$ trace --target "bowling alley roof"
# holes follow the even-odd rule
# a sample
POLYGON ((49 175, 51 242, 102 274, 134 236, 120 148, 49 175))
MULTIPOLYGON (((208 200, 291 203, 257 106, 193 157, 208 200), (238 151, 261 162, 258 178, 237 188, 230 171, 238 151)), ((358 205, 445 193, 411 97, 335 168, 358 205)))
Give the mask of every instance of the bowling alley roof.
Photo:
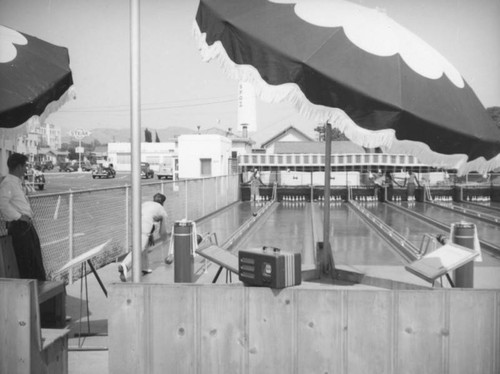
MULTIPOLYGON (((325 142, 309 141, 285 141, 281 142, 279 141, 274 144, 274 154, 295 154, 299 153, 306 154, 324 154, 325 150, 325 142)), ((332 154, 338 154, 357 153, 355 154, 365 153, 365 149, 349 141, 332 141, 332 154)))

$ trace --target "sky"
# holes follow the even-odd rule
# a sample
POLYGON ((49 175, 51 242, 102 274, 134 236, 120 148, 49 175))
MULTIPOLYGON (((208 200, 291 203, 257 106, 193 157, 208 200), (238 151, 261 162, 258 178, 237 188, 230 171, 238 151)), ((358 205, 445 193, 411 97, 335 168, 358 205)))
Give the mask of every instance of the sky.
MULTIPOLYGON (((65 131, 77 128, 130 128, 130 25, 128 0, 0 0, 0 24, 68 48, 77 98, 49 117, 47 121, 61 127, 65 131)), ((203 130, 213 127, 237 129, 237 102, 238 82, 228 79, 215 62, 205 63, 201 59, 191 30, 199 0, 141 0, 141 125, 150 129, 179 126, 195 130, 199 125, 203 130)), ((351 0, 372 8, 381 8, 392 18, 419 36, 443 55, 455 66, 475 92, 485 107, 500 106, 500 0, 351 0)), ((257 100, 257 132, 250 135, 259 145, 291 125, 313 137, 316 124, 301 116, 288 104, 268 104, 257 100)))

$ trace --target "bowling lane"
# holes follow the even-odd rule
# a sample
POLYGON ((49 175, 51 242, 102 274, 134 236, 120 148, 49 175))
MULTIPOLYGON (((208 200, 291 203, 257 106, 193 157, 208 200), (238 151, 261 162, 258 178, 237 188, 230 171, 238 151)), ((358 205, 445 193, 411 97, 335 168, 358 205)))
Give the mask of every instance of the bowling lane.
MULTIPOLYGON (((390 204, 378 204, 367 208, 374 214, 383 220, 387 224, 403 235, 414 245, 420 249, 424 234, 434 235, 439 234, 449 234, 449 232, 445 233, 440 229, 406 214, 390 206, 390 204)), ((477 266, 500 266, 500 258, 496 258, 484 251, 482 253, 483 262, 476 262, 477 266)), ((459 223, 460 219, 451 219, 446 216, 454 213, 439 208, 431 217, 443 222, 446 220, 459 223)), ((416 203, 409 206, 418 211, 426 211, 426 208, 437 208, 428 204, 416 203)), ((401 203, 402 206, 407 206, 407 203, 401 203)))
MULTIPOLYGON (((361 204, 368 210, 382 220, 386 224, 395 230, 403 236, 415 246, 420 249, 421 247, 424 235, 427 234, 432 235, 443 234, 443 231, 430 224, 419 220, 396 209, 392 208, 389 204, 381 203, 369 203, 367 204, 361 204)), ((401 203, 401 205, 407 207, 407 203, 401 203)))
POLYGON ((257 231, 243 239, 237 246, 237 250, 261 247, 265 246, 272 247, 277 247, 283 251, 290 252, 301 253, 302 264, 314 264, 313 251, 313 237, 309 204, 305 203, 296 203, 288 204, 280 203, 267 219, 263 217, 264 221, 257 231))
POLYGON ((239 202, 234 204, 213 216, 211 216, 197 224, 197 231, 199 234, 212 233, 216 234, 219 245, 222 245, 231 235, 235 231, 246 221, 252 216, 253 211, 263 206, 262 205, 252 206, 251 202, 245 201, 247 202, 239 202))
MULTIPOLYGON (((331 232, 330 239, 336 262, 351 265, 401 265, 402 261, 392 248, 351 209, 344 203, 334 203, 331 207, 331 232)), ((280 203, 256 232, 239 243, 238 249, 252 248, 265 246, 276 247, 284 251, 301 252, 303 264, 313 264, 313 246, 311 210, 310 203, 301 202, 299 203, 280 203)), ((388 204, 370 203, 361 203, 386 223, 408 238, 419 249, 424 235, 446 234, 442 230, 392 208, 388 204)), ((249 202, 240 202, 198 224, 197 228, 199 233, 212 232, 216 233, 220 245, 251 216, 256 207, 249 202)), ((417 203, 410 207, 443 222, 459 222, 461 218, 451 217, 454 213, 426 204, 417 203)), ((487 265, 500 266, 500 261, 483 251, 483 262, 477 265, 487 265)), ((317 211, 316 223, 323 224, 323 203, 317 203, 321 209, 317 211)), ((482 221, 477 230, 483 232, 482 221)), ((407 206, 407 202, 400 205, 407 206)), ((500 242, 497 236, 496 243, 500 242)))
POLYGON ((463 208, 470 209, 496 217, 500 217, 500 209, 496 208, 493 206, 491 206, 489 202, 482 203, 470 204, 466 202, 462 202, 460 203, 454 202, 453 204, 463 208))
POLYGON ((439 221, 445 224, 450 225, 457 222, 464 221, 472 223, 476 225, 478 232, 479 238, 494 244, 500 243, 500 225, 491 224, 486 222, 465 216, 457 212, 452 212, 450 211, 431 204, 416 203, 416 204, 409 205, 414 211, 439 221))
MULTIPOLYGON (((382 238, 367 226, 361 218, 344 204, 337 203, 331 207, 331 232, 330 239, 335 261, 339 263, 353 265, 401 265, 402 263, 398 256, 382 238)), ((303 264, 312 264, 313 244, 311 210, 310 203, 301 202, 299 203, 281 203, 256 233, 249 237, 238 246, 239 249, 267 246, 274 246, 286 251, 300 252, 303 264)), ((322 226, 323 220, 323 210, 319 209, 318 213, 321 217, 316 217, 316 221, 322 226)))
POLYGON ((330 240, 335 261, 338 263, 347 264, 352 266, 361 265, 376 266, 402 265, 403 263, 399 255, 395 253, 391 246, 373 230, 351 209, 344 203, 336 203, 330 209, 331 232, 330 236, 330 240))

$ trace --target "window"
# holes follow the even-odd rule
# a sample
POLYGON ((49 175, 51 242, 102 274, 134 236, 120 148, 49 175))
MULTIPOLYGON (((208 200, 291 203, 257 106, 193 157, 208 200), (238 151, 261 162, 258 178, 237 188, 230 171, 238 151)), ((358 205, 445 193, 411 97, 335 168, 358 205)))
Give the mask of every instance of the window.
POLYGON ((208 177, 212 175, 211 169, 212 159, 208 158, 202 158, 201 160, 200 158, 201 172, 201 176, 206 177, 208 177))
POLYGON ((131 157, 130 153, 118 153, 117 156, 117 164, 130 164, 131 162, 131 157))

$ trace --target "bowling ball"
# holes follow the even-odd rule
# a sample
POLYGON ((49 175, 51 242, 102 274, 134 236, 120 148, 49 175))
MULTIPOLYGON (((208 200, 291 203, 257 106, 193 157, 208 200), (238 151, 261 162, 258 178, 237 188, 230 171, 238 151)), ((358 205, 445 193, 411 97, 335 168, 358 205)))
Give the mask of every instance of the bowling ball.
POLYGON ((257 215, 256 211, 255 213, 254 211, 253 216, 256 217, 257 215))

